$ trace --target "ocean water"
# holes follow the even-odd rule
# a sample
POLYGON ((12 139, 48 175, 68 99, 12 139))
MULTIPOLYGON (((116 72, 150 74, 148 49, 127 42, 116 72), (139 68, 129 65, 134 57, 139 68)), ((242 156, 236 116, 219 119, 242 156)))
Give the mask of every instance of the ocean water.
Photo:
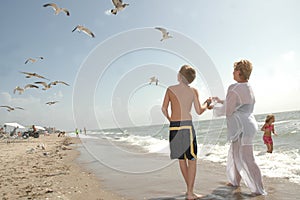
MULTIPOLYGON (((259 130, 254 140, 254 152, 256 161, 260 167, 263 175, 269 177, 276 177, 288 179, 291 182, 300 184, 300 153, 299 149, 300 133, 300 111, 290 111, 288 112, 274 113, 276 120, 274 124, 278 136, 273 135, 274 149, 272 154, 266 153, 267 149, 262 139, 263 132, 259 130)), ((138 127, 131 127, 119 129, 109 129, 88 131, 87 135, 80 135, 86 148, 94 157, 102 153, 94 147, 98 146, 97 140, 104 139, 108 141, 119 150, 125 152, 124 157, 128 154, 136 154, 144 157, 151 154, 156 155, 165 156, 167 161, 169 160, 168 124, 161 125, 138 127)), ((227 154, 230 145, 226 141, 226 122, 224 118, 214 119, 194 122, 194 126, 196 131, 198 144, 198 158, 217 163, 226 166, 227 154)), ((263 114, 255 116, 260 128, 263 126, 266 114, 263 114)))

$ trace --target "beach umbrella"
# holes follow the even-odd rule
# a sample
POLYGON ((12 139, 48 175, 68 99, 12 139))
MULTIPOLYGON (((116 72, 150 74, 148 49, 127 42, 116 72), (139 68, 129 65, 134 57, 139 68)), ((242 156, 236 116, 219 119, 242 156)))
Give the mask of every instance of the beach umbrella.
POLYGON ((11 123, 5 123, 4 125, 13 127, 17 127, 21 129, 25 129, 26 128, 18 123, 14 122, 11 123))
POLYGON ((40 126, 36 126, 35 124, 35 128, 38 130, 45 130, 45 128, 40 126))

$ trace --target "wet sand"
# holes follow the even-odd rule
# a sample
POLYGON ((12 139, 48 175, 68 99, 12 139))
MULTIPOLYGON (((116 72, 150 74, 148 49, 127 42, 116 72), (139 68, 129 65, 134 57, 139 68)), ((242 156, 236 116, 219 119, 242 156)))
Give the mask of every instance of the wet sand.
MULTIPOLYGON (((172 161, 166 156, 159 154, 143 153, 139 154, 135 153, 127 153, 123 155, 130 147, 120 144, 112 144, 105 140, 98 139, 91 142, 83 142, 84 145, 77 147, 81 153, 77 161, 83 167, 87 169, 100 178, 104 189, 108 189, 128 199, 139 200, 143 199, 154 200, 177 200, 185 199, 185 185, 179 169, 177 161, 172 161), (145 169, 144 172, 140 169, 145 169)), ((288 179, 263 177, 264 186, 269 195, 263 196, 251 196, 250 190, 243 184, 238 188, 226 186, 225 166, 219 164, 201 160, 198 160, 197 171, 195 186, 195 192, 204 195, 203 199, 230 199, 237 200, 244 199, 259 200, 263 199, 268 200, 281 200, 298 199, 300 192, 300 185, 288 181, 288 179)))

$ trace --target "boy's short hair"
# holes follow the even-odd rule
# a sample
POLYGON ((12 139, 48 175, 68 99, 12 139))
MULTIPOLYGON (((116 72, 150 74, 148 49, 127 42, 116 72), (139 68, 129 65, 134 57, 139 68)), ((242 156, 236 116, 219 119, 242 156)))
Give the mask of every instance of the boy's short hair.
POLYGON ((179 73, 181 76, 184 83, 189 84, 193 82, 193 81, 196 77, 196 72, 194 68, 188 65, 183 65, 180 70, 179 73))
POLYGON ((234 70, 239 70, 240 72, 240 76, 245 80, 249 80, 252 70, 252 63, 250 61, 246 60, 240 60, 242 61, 235 62, 234 65, 234 70))

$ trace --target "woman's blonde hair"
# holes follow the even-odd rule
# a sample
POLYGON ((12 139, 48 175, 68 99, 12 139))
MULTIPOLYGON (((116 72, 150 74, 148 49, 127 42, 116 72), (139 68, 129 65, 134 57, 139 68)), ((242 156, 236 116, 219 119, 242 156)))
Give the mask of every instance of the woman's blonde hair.
POLYGON ((274 114, 270 114, 268 115, 267 116, 265 122, 267 123, 276 116, 272 115, 274 114))
POLYGON ((196 76, 196 72, 194 68, 188 65, 183 65, 180 70, 179 73, 181 76, 184 83, 188 84, 192 83, 196 76))
POLYGON ((249 80, 252 70, 252 63, 250 61, 246 60, 240 60, 242 61, 235 62, 234 65, 234 70, 239 70, 240 72, 240 76, 245 80, 249 80))

